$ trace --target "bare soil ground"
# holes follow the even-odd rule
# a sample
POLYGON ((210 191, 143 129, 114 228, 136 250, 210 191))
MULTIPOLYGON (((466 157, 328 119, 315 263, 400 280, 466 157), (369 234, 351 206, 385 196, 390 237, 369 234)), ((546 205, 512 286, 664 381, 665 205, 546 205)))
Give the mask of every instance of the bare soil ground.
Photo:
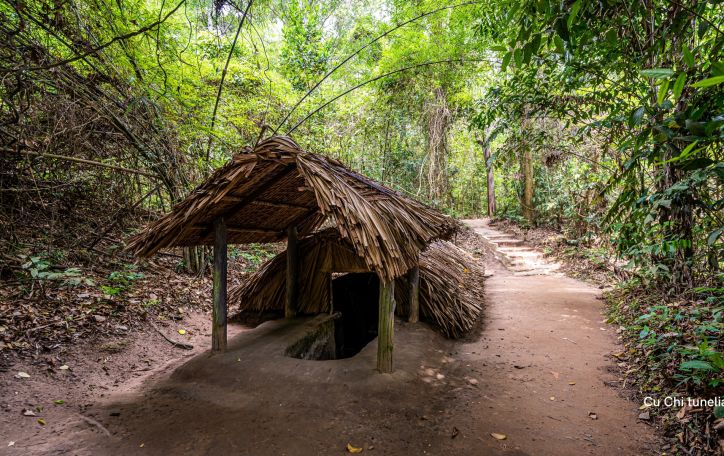
MULTIPOLYGON (((444 340, 425 325, 397 322, 395 340, 396 372, 385 376, 374 371, 376 348, 374 340, 353 358, 328 361, 305 361, 283 356, 283 349, 304 330, 305 320, 267 322, 252 330, 234 325, 227 353, 209 355, 208 314, 191 314, 177 324, 192 332, 181 338, 174 325, 162 329, 169 337, 194 343, 194 351, 175 349, 153 330, 139 330, 116 341, 119 347, 103 346, 114 341, 102 340, 73 351, 50 370, 44 365, 16 365, 0 375, 0 454, 72 454, 82 455, 139 454, 342 455, 348 442, 367 453, 390 455, 426 454, 445 455, 653 455, 659 447, 651 427, 637 420, 638 404, 627 401, 603 383, 616 378, 608 354, 618 349, 613 331, 603 323, 599 290, 558 273, 519 275, 489 257, 486 267, 494 273, 486 282, 486 307, 480 330, 466 341, 444 340), (30 378, 16 378, 18 371, 28 372, 30 378), (36 416, 23 416, 23 411, 32 411, 36 416), (59 370, 60 362, 70 369, 59 370)), ((482 222, 472 221, 481 230, 482 222)))

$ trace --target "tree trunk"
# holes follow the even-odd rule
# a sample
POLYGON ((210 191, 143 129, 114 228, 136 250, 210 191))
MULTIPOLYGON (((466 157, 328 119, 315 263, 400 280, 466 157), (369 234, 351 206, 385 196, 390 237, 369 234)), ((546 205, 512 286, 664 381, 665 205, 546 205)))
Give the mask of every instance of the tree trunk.
POLYGON ((532 152, 530 148, 527 144, 524 144, 521 165, 521 173, 523 177, 523 191, 521 203, 522 213, 523 217, 532 225, 535 220, 535 210, 533 201, 534 195, 534 184, 533 163, 532 152))
POLYGON ((494 174, 493 168, 491 163, 489 163, 491 153, 489 145, 486 141, 479 139, 477 141, 482 148, 484 156, 487 173, 487 214, 490 218, 494 216, 496 209, 494 174))
POLYGON ((434 90, 435 102, 430 105, 428 120, 428 182, 429 198, 439 204, 447 205, 450 201, 449 186, 447 147, 447 136, 452 116, 447 104, 445 91, 442 87, 434 90))

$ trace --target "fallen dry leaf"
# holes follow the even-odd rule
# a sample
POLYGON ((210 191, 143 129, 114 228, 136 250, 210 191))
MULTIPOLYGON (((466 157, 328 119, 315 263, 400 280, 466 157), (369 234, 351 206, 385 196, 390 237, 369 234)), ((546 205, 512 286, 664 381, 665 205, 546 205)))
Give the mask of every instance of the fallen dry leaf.
POLYGON ((69 368, 69 366, 67 365, 63 365, 59 367, 59 370, 68 370, 69 368))
POLYGON ((489 434, 495 439, 498 440, 506 440, 507 438, 506 434, 494 433, 489 434))
POLYGON ((36 416, 35 412, 31 410, 26 409, 24 410, 23 411, 23 415, 26 416, 36 416))
POLYGON ((687 412, 687 408, 688 407, 684 406, 677 412, 676 417, 680 420, 681 420, 686 416, 687 412))
POLYGON ((363 450, 363 448, 354 446, 350 443, 348 443, 346 447, 346 449, 349 453, 353 453, 353 454, 357 453, 361 453, 363 450))
POLYGON ((21 371, 16 374, 17 379, 18 378, 30 378, 30 375, 28 373, 21 371))
POLYGON ((567 383, 570 385, 575 385, 576 383, 575 381, 571 381, 567 383))

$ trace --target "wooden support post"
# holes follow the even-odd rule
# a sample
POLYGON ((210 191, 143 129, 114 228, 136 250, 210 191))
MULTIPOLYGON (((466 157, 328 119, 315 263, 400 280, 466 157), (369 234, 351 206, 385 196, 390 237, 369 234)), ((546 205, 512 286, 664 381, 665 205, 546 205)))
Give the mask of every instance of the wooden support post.
POLYGON ((408 274, 408 279, 410 286, 410 292, 409 299, 410 307, 408 319, 409 322, 414 323, 419 322, 419 283, 420 279, 419 272, 419 266, 411 268, 408 274))
POLYGON ((329 297, 329 312, 331 316, 334 312, 334 303, 333 282, 333 273, 331 272, 327 274, 328 287, 329 297))
POLYGON ((288 241, 287 250, 287 263, 286 286, 285 318, 291 318, 295 317, 298 309, 298 251, 297 227, 289 227, 287 231, 287 237, 288 241))
POLYGON ((394 293, 394 279, 387 282, 380 280, 379 295, 379 307, 378 340, 377 368, 380 373, 389 373, 393 372, 393 351, 394 329, 394 312, 395 308, 394 293))
POLYGON ((222 217, 214 221, 214 258, 213 281, 212 334, 212 351, 224 351, 227 346, 227 232, 225 223, 222 217))

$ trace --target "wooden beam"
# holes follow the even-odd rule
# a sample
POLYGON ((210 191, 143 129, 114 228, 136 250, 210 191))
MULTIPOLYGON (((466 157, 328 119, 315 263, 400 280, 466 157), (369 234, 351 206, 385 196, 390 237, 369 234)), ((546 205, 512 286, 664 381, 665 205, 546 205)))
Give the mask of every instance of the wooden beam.
POLYGON ((408 322, 415 323, 419 321, 419 285, 420 279, 419 270, 419 266, 411 268, 408 274, 408 279, 410 286, 410 293, 409 297, 410 309, 408 318, 408 322))
MULTIPOLYGON (((226 226, 227 233, 243 233, 247 232, 252 233, 258 233, 274 235, 281 235, 284 231, 270 229, 258 228, 245 227, 231 226, 226 226)), ((204 225, 197 225, 192 227, 192 229, 197 230, 206 230, 209 228, 204 225)))
POLYGON ((296 315, 298 308, 298 246, 297 229, 294 225, 287 229, 287 263, 286 286, 285 318, 292 318, 296 315))
POLYGON ((381 278, 379 289, 379 306, 378 337, 377 370, 382 373, 389 373, 393 372, 394 310, 395 310, 394 291, 394 279, 384 283, 381 278))
POLYGON ((311 207, 306 205, 297 204, 282 202, 277 202, 265 200, 255 200, 250 203, 253 204, 270 207, 289 209, 300 209, 307 210, 316 208, 316 206, 311 207))
POLYGON ((268 229, 259 228, 237 227, 228 227, 228 231, 231 233, 257 233, 273 235, 282 235, 283 231, 268 229))
POLYGON ((214 258, 213 281, 212 333, 212 351, 224 351, 227 346, 227 232, 225 223, 223 218, 219 218, 214 223, 214 258))

